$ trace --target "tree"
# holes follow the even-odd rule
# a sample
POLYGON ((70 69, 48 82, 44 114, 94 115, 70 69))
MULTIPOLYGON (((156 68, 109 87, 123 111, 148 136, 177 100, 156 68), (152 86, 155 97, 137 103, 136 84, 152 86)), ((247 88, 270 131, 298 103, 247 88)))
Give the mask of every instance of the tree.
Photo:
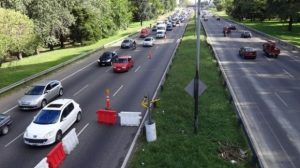
POLYGON ((1 26, 0 33, 1 42, 0 45, 0 56, 1 62, 2 62, 8 51, 12 53, 17 52, 18 54, 18 58, 20 59, 22 58, 22 54, 30 45, 35 44, 36 38, 36 36, 34 32, 34 26, 33 21, 28 18, 27 16, 13 10, 6 9, 0 8, 0 28, 1 26))
POLYGON ((295 21, 296 20, 300 18, 300 4, 299 0, 267 0, 267 7, 268 13, 272 13, 271 14, 280 18, 283 20, 288 20, 288 30, 291 31, 292 31, 292 26, 295 21))
POLYGON ((31 0, 29 1, 24 1, 24 5, 26 6, 27 15, 32 19, 33 19, 36 26, 36 31, 43 43, 51 49, 49 50, 53 50, 55 45, 60 44, 61 47, 64 47, 65 36, 69 35, 69 28, 75 21, 74 15, 71 15, 70 9, 73 8, 76 1, 72 0, 67 0, 63 1, 57 0, 42 0, 44 1, 36 0, 31 0))
POLYGON ((111 0, 112 18, 113 16, 114 23, 119 29, 123 29, 127 28, 132 18, 132 12, 130 8, 129 9, 130 4, 128 0, 111 0))

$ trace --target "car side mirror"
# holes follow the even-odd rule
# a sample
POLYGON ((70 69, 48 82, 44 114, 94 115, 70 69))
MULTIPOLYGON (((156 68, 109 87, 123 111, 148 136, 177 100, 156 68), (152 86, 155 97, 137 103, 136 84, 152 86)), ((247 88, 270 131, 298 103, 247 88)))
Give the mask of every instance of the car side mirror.
POLYGON ((43 93, 48 94, 50 92, 47 90, 43 93))

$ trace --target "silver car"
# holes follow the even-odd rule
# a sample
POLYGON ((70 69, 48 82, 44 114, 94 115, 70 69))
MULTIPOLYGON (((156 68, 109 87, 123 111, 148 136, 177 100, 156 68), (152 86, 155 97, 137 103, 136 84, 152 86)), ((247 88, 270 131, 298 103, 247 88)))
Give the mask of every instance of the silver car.
POLYGON ((129 38, 125 39, 124 39, 121 44, 121 48, 129 48, 133 47, 135 41, 133 39, 129 38))
POLYGON ((26 110, 42 108, 46 106, 50 101, 54 99, 58 96, 62 96, 63 94, 63 88, 61 82, 57 80, 53 80, 49 81, 45 81, 41 83, 36 84, 32 86, 31 87, 25 94, 22 98, 18 100, 18 104, 20 109, 26 110))

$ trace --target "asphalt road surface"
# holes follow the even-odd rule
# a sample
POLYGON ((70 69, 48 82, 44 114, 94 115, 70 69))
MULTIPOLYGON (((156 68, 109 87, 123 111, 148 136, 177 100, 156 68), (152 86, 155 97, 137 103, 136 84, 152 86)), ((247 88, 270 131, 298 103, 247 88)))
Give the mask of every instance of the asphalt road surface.
MULTIPOLYGON (((146 95, 152 97, 175 48, 180 38, 184 31, 185 24, 182 23, 171 32, 167 32, 167 39, 157 39, 155 46, 146 48, 142 47, 142 39, 136 38, 138 46, 136 50, 126 49, 120 49, 120 42, 105 50, 117 51, 119 55, 131 55, 135 61, 135 65, 129 72, 123 73, 114 73, 111 67, 99 67, 96 61, 103 51, 95 53, 88 57, 47 76, 42 80, 51 79, 61 80, 64 88, 64 94, 61 98, 70 98, 79 103, 83 111, 82 120, 74 125, 79 138, 80 143, 64 161, 61 167, 66 168, 76 167, 97 168, 103 167, 108 168, 116 168, 121 166, 138 128, 136 127, 121 127, 118 120, 117 125, 111 126, 101 125, 97 123, 96 114, 97 110, 105 107, 105 90, 110 88, 112 109, 119 111, 134 111, 145 113, 145 111, 140 105, 142 98, 146 95), (148 59, 149 52, 152 52, 152 58, 148 59)), ((0 168, 10 168, 14 167, 23 168, 29 168, 34 167, 51 150, 54 145, 43 147, 32 147, 25 145, 22 138, 24 131, 38 111, 20 111, 17 107, 17 99, 21 97, 25 92, 25 88, 17 91, 0 99, 0 111, 12 116, 13 123, 8 134, 0 137, 0 168)))
POLYGON ((268 58, 262 51, 262 45, 266 39, 253 32, 253 38, 249 39, 240 38, 241 31, 241 27, 237 26, 237 30, 233 31, 228 37, 223 37, 223 26, 228 25, 224 20, 218 21, 211 16, 208 16, 208 21, 202 21, 206 30, 208 37, 210 37, 212 46, 215 50, 231 86, 238 101, 237 104, 240 110, 240 115, 251 140, 258 157, 261 166, 268 168, 300 168, 300 162, 300 96, 300 54, 295 51, 289 51, 281 47, 281 53, 278 58, 268 58), (238 49, 243 46, 247 46, 254 47, 257 51, 257 56, 256 60, 245 60, 238 56, 238 49))

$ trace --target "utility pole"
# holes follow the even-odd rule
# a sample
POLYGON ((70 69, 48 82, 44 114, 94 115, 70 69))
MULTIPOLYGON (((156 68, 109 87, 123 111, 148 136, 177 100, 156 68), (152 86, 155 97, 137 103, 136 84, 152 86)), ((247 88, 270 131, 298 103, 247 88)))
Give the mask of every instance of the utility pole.
POLYGON ((197 44, 196 59, 196 71, 194 81, 194 109, 195 107, 194 116, 194 133, 196 133, 198 132, 199 122, 199 116, 198 118, 199 112, 199 107, 198 103, 199 97, 199 74, 200 56, 200 27, 201 29, 200 22, 200 6, 201 0, 198 0, 197 9, 196 17, 197 19, 196 29, 197 35, 197 41, 196 46, 197 44))
POLYGON ((196 32, 197 36, 196 47, 197 45, 196 51, 195 66, 195 70, 196 70, 194 79, 187 85, 185 89, 187 93, 191 95, 194 99, 194 123, 193 121, 194 129, 194 133, 197 134, 199 126, 199 96, 205 91, 207 87, 200 79, 200 74, 199 70, 200 64, 200 30, 201 26, 200 17, 200 6, 201 0, 198 0, 198 3, 195 2, 195 6, 197 6, 196 13, 196 32))

